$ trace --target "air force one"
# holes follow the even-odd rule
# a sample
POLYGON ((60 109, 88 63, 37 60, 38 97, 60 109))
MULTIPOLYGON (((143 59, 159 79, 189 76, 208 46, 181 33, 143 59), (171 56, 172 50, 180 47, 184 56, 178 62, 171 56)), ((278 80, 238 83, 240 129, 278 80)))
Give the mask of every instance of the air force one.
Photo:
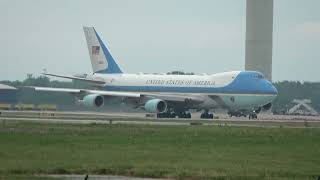
POLYGON ((95 89, 75 89, 61 88, 39 87, 31 87, 38 91, 42 91, 68 93, 75 95, 80 103, 86 106, 94 107, 98 108, 103 106, 106 101, 116 97, 124 103, 129 104, 137 108, 142 108, 149 113, 157 113, 157 117, 166 118, 191 118, 190 109, 202 110, 201 118, 213 118, 213 114, 209 110, 220 108, 227 109, 230 115, 235 115, 239 112, 244 112, 252 118, 255 118, 257 113, 261 111, 270 109, 273 101, 277 95, 277 90, 261 73, 253 71, 236 71, 226 72, 209 75, 177 75, 155 74, 127 74, 122 71, 111 54, 108 48, 103 42, 93 27, 84 27, 84 31, 87 42, 93 73, 82 77, 78 76, 67 76, 45 73, 45 75, 88 82, 94 85, 95 89))

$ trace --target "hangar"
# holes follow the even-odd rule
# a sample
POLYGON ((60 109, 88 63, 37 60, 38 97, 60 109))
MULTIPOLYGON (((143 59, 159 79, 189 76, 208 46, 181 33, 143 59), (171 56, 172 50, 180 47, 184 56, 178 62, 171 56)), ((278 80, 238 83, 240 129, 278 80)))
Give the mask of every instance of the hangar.
POLYGON ((13 87, 7 85, 1 84, 0 85, 0 104, 12 104, 16 103, 17 99, 17 89, 13 87))

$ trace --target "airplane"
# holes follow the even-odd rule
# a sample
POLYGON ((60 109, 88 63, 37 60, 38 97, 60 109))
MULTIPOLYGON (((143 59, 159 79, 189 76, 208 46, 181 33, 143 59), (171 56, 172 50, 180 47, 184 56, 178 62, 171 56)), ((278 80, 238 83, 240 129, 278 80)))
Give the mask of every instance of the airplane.
POLYGON ((260 72, 252 71, 234 71, 219 73, 208 75, 204 74, 198 75, 179 75, 157 74, 142 74, 144 73, 130 74, 124 73, 111 54, 109 49, 103 42, 94 27, 83 27, 86 39, 92 67, 93 73, 84 75, 68 76, 47 73, 43 73, 44 75, 88 82, 96 88, 92 89, 78 89, 62 88, 40 87, 31 87, 36 91, 40 91, 69 93, 75 96, 78 100, 78 102, 86 106, 99 108, 112 98, 118 98, 122 102, 130 105, 135 108, 143 108, 147 113, 156 113, 158 118, 191 118, 190 110, 202 110, 201 118, 206 119, 212 119, 213 115, 210 111, 218 108, 227 109, 230 114, 236 114, 241 111, 249 114, 249 118, 256 118, 258 113, 262 110, 267 110, 271 108, 272 104, 278 93, 277 89, 260 72))

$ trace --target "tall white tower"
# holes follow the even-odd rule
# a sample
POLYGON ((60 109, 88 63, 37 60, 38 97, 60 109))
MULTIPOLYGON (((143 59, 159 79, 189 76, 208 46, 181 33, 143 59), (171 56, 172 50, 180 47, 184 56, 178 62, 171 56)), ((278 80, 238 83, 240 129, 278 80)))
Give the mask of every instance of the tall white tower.
POLYGON ((247 0, 246 9, 246 39, 245 62, 245 70, 251 70, 258 71, 264 74, 267 79, 272 80, 272 53, 273 31, 273 0, 247 0))

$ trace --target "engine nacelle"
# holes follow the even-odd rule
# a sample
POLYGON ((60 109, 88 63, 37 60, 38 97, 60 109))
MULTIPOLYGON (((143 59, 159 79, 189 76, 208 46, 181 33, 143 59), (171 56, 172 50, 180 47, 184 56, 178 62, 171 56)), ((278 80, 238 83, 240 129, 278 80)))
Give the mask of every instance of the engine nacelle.
POLYGON ((89 107, 98 107, 96 108, 103 106, 104 104, 104 97, 100 95, 96 94, 91 94, 84 96, 84 97, 82 101, 82 104, 89 107))
POLYGON ((271 109, 272 105, 272 103, 269 103, 263 106, 263 110, 267 111, 271 109))
POLYGON ((154 113, 162 113, 166 111, 167 109, 167 103, 164 101, 160 99, 154 99, 147 101, 145 104, 145 109, 147 112, 154 113))

